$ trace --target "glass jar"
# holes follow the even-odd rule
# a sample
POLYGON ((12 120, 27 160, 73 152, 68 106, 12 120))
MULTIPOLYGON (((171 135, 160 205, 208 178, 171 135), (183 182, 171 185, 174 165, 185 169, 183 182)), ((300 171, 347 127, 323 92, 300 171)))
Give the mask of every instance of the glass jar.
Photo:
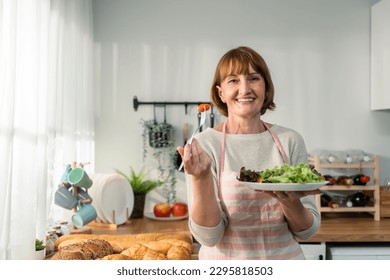
POLYGON ((48 257, 54 254, 55 250, 55 241, 52 239, 51 234, 48 233, 46 236, 46 251, 45 256, 48 257))
POLYGON ((57 226, 53 226, 53 230, 57 236, 57 238, 61 237, 63 234, 62 229, 60 225, 55 225, 57 226))
POLYGON ((61 230, 63 235, 67 235, 71 234, 71 231, 69 226, 68 221, 62 221, 60 222, 61 230))

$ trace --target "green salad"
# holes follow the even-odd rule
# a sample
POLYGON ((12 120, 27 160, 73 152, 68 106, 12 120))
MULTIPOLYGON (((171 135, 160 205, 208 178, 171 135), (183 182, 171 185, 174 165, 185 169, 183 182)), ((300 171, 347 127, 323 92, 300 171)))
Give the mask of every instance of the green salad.
POLYGON ((271 169, 265 169, 259 173, 260 182, 265 183, 312 183, 325 181, 319 172, 314 169, 314 166, 309 165, 305 163, 300 163, 296 166, 292 166, 287 164, 280 165, 282 166, 277 166, 271 169))

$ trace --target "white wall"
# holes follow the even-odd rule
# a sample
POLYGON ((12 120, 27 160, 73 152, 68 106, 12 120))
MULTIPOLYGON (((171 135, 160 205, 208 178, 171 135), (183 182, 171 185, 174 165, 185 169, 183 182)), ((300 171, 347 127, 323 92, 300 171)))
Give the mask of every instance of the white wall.
MULTIPOLYGON (((138 169, 142 164, 142 131, 140 119, 153 119, 153 106, 140 106, 137 112, 131 107, 134 94, 142 101, 209 101, 209 89, 216 64, 221 55, 231 48, 241 45, 247 45, 259 51, 269 64, 276 88, 276 111, 268 113, 263 117, 268 121, 296 129, 305 139, 308 151, 318 148, 335 149, 361 149, 381 156, 381 180, 390 175, 390 111, 370 111, 370 7, 378 0, 240 0, 197 0, 118 0, 114 1, 94 0, 94 27, 96 46, 96 172, 111 172, 113 168, 125 169, 130 165, 138 169)), ((196 124, 196 108, 191 108, 188 115, 184 115, 184 107, 168 107, 167 119, 177 130, 176 135, 177 143, 181 144, 181 129, 184 121, 196 124)), ((159 120, 162 121, 162 109, 158 109, 159 120)))

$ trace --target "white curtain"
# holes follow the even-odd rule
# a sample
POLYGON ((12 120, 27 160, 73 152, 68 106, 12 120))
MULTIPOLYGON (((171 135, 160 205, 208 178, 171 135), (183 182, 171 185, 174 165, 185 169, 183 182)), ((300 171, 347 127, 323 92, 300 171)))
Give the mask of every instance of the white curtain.
POLYGON ((54 193, 67 163, 90 161, 89 169, 93 171, 94 153, 93 96, 92 84, 93 46, 92 13, 91 0, 0 0, 0 259, 33 259, 35 252, 35 238, 44 239, 47 227, 64 216, 63 210, 53 203, 54 193))

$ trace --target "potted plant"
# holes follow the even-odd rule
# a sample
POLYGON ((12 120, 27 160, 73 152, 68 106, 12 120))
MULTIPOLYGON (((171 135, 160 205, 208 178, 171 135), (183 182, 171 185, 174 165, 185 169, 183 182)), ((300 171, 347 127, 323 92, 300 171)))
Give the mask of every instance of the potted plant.
POLYGON ((141 169, 137 174, 131 166, 130 168, 130 174, 127 174, 117 169, 115 169, 116 172, 127 180, 132 188, 134 193, 134 208, 130 217, 131 218, 142 218, 144 209, 145 201, 146 194, 152 190, 160 186, 164 183, 163 181, 150 179, 146 178, 145 167, 141 168, 141 169))
POLYGON ((167 203, 172 204, 176 201, 176 164, 177 156, 176 152, 173 126, 165 122, 158 122, 154 120, 140 120, 143 127, 143 132, 142 136, 143 140, 143 160, 145 160, 149 152, 157 163, 157 169, 159 173, 159 177, 162 178, 165 183, 162 191, 164 196, 166 197, 167 203))
POLYGON ((35 242, 35 259, 38 260, 43 260, 45 257, 45 250, 46 246, 44 244, 43 240, 36 239, 35 242))

